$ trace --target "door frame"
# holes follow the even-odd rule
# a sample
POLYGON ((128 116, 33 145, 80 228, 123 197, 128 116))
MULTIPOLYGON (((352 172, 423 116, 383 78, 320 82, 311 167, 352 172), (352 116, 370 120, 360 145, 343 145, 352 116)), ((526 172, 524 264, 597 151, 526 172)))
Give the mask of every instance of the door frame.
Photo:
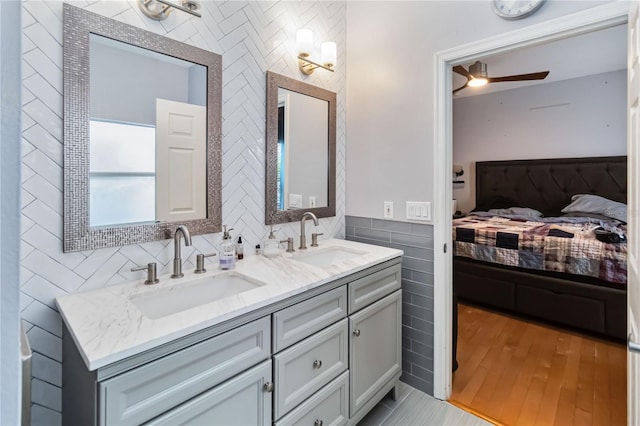
POLYGON ((435 54, 434 121, 434 333, 434 397, 446 401, 451 395, 452 371, 451 353, 452 349, 452 246, 451 230, 452 222, 451 200, 453 191, 451 183, 452 169, 452 67, 480 59, 487 56, 541 44, 624 24, 628 21, 629 5, 627 1, 615 1, 565 16, 557 18, 439 52, 435 54))

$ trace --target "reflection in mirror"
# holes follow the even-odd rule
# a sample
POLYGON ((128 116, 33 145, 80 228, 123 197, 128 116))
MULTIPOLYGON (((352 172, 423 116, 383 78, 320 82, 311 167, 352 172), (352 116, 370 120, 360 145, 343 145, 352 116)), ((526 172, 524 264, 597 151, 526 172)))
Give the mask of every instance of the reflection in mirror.
POLYGON ((328 207, 328 130, 329 102, 324 100, 281 88, 278 89, 278 209, 282 210, 319 207, 328 207))
POLYGON ((299 220, 304 212, 311 211, 318 217, 326 217, 335 216, 335 148, 336 96, 333 92, 280 75, 267 71, 267 129, 266 180, 266 224, 282 223, 299 220))
POLYGON ((89 226, 117 225, 140 222, 147 223, 202 219, 206 217, 206 67, 90 33, 90 115, 89 226), (166 131, 181 124, 179 131, 166 131), (162 196, 174 192, 172 197, 162 196))
POLYGON ((64 202, 64 252, 168 239, 178 224, 186 224, 193 235, 221 231, 221 56, 93 13, 64 3, 64 202))

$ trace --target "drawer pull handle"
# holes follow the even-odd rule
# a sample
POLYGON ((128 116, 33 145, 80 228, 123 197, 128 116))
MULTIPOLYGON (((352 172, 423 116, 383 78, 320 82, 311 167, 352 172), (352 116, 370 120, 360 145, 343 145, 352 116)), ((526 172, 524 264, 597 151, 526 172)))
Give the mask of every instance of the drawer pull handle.
POLYGON ((354 329, 353 331, 353 335, 357 337, 360 336, 361 332, 359 329, 354 329))
POLYGON ((323 426, 323 421, 318 419, 316 421, 315 419, 314 426, 323 426))
POLYGON ((264 384, 263 389, 266 392, 273 392, 274 388, 274 387, 273 383, 269 382, 268 382, 264 384))
POLYGON ((320 360, 315 360, 313 363, 313 368, 316 369, 320 369, 322 365, 322 361, 320 360))

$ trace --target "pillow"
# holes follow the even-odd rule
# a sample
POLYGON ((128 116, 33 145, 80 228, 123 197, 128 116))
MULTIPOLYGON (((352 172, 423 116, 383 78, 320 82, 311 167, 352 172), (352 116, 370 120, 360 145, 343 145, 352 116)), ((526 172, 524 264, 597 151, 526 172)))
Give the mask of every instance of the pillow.
POLYGON ((592 194, 576 194, 571 197, 572 202, 562 210, 563 213, 580 212, 601 214, 621 221, 626 222, 627 212, 627 206, 626 204, 614 201, 592 194))
POLYGON ((536 218, 540 218, 544 215, 541 212, 531 208, 519 207, 508 207, 510 208, 498 209, 490 209, 489 213, 500 215, 514 215, 523 216, 535 219, 536 218))
POLYGON ((563 217, 575 217, 588 218, 598 220, 602 220, 612 222, 610 221, 623 222, 605 215, 596 213, 584 212, 569 212, 564 214, 563 213, 563 217))
POLYGON ((507 197, 501 196, 494 196, 484 200, 475 207, 472 211, 488 211, 494 209, 505 209, 518 204, 511 199, 507 197))

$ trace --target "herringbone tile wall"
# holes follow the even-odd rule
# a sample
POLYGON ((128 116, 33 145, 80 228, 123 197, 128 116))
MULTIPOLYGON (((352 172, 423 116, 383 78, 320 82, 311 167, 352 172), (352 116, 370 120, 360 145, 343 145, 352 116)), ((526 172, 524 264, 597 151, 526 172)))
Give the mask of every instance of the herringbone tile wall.
MULTIPOLYGON (((299 28, 311 28, 319 41, 330 40, 337 42, 339 64, 345 64, 345 2, 287 1, 202 1, 201 20, 176 11, 164 22, 153 21, 143 16, 134 0, 71 1, 76 6, 221 54, 223 58, 223 223, 235 228, 235 235, 242 234, 247 250, 265 238, 264 207, 265 71, 270 70, 337 92, 337 217, 319 221, 325 236, 344 237, 345 117, 344 103, 345 71, 338 65, 336 73, 318 72, 306 78, 299 73, 294 53, 295 33, 299 28)), ((129 272, 132 266, 157 261, 162 273, 167 272, 173 255, 170 240, 67 254, 62 252, 62 153, 63 149, 62 118, 62 1, 29 1, 23 3, 23 43, 22 186, 21 309, 33 351, 32 424, 60 424, 61 403, 62 321, 55 304, 55 297, 72 292, 105 286, 140 277, 129 272)), ((193 265, 196 252, 209 252, 220 244, 220 233, 196 237, 183 255, 193 265)), ((277 226, 280 237, 297 235, 297 228, 295 224, 277 226)))

